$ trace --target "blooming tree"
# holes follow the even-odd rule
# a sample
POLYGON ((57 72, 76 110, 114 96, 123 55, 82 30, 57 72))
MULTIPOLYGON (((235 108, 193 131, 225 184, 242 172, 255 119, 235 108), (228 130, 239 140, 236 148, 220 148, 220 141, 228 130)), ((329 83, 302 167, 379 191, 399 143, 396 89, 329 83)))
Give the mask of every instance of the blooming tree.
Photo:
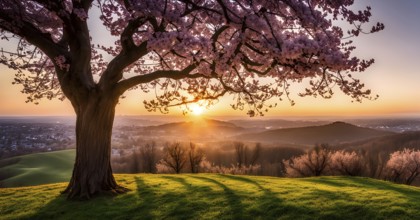
POLYGON ((298 157, 294 157, 289 160, 282 161, 285 167, 286 175, 292 177, 300 177, 317 176, 326 175, 327 169, 331 162, 331 151, 329 150, 327 145, 319 145, 314 148, 308 152, 298 157))
POLYGON ((342 150, 334 152, 330 155, 331 159, 330 169, 333 174, 345 175, 354 176, 361 176, 364 169, 366 167, 365 162, 362 156, 353 151, 354 152, 347 152, 343 150, 342 150))
POLYGON ((259 164, 248 165, 244 165, 240 167, 236 164, 230 164, 232 165, 228 167, 221 165, 216 165, 211 163, 205 158, 199 163, 200 172, 207 173, 231 174, 234 175, 256 175, 260 174, 261 169, 261 165, 259 164))
POLYGON ((16 71, 15 83, 23 86, 23 92, 28 95, 28 102, 36 102, 40 99, 66 98, 70 101, 77 116, 76 126, 77 152, 72 178, 66 191, 70 197, 88 197, 102 191, 124 192, 114 180, 110 163, 111 135, 116 103, 127 90, 136 88, 143 92, 156 91, 156 99, 143 101, 147 110, 167 112, 168 107, 206 100, 209 104, 226 94, 234 95, 233 109, 247 109, 250 116, 261 114, 274 105, 266 104, 270 98, 289 98, 289 85, 309 79, 309 87, 299 95, 319 95, 325 98, 331 98, 333 85, 357 101, 371 97, 369 92, 359 80, 352 77, 351 72, 362 72, 372 64, 374 60, 363 60, 351 55, 354 48, 351 39, 361 34, 380 31, 384 26, 380 22, 370 28, 362 30, 362 25, 368 23, 371 16, 371 7, 359 11, 351 10, 354 0, 260 0, 91 0, 0 0, 0 40, 17 46, 15 50, 5 47, 0 49, 0 62, 16 71), (108 45, 92 38, 89 32, 88 20, 98 15, 103 25, 115 41, 108 45), (94 13, 93 7, 97 8, 100 13, 94 13), (336 25, 339 19, 341 27, 336 25))
POLYGON ((403 149, 405 150, 393 152, 390 156, 390 158, 387 163, 385 168, 388 173, 387 177, 392 181, 399 183, 403 183, 409 185, 420 175, 420 152, 418 149, 417 151, 409 149, 403 149))

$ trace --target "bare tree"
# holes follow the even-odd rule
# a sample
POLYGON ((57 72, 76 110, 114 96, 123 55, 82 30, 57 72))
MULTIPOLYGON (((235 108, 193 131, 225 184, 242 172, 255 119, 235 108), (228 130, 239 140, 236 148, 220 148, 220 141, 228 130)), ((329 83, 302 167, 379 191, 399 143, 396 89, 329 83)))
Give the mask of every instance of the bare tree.
POLYGON ((246 145, 242 142, 235 142, 233 143, 235 151, 236 165, 240 168, 243 166, 254 166, 259 158, 261 153, 261 144, 257 143, 251 153, 250 151, 247 145, 246 145))
POLYGON ((157 158, 156 151, 156 142, 154 141, 150 141, 143 145, 140 149, 140 153, 141 161, 144 171, 144 172, 149 173, 156 173, 156 156, 157 158))
POLYGON ((254 166, 258 160, 261 154, 261 149, 262 147, 260 143, 256 143, 256 144, 254 148, 250 157, 249 164, 250 166, 254 166))
POLYGON ((236 160, 236 164, 240 169, 244 164, 245 166, 246 156, 246 147, 244 143, 242 142, 234 142, 233 144, 235 149, 236 160))
POLYGON ((139 173, 140 169, 139 152, 137 149, 133 149, 132 151, 130 165, 131 163, 130 169, 130 173, 139 173))
POLYGON ((164 152, 164 156, 162 160, 162 164, 172 169, 175 173, 179 174, 181 172, 185 165, 187 161, 187 152, 185 148, 178 142, 176 142, 171 144, 167 143, 163 150, 164 152))
POLYGON ((203 161, 204 157, 204 152, 199 148, 197 148, 195 144, 190 142, 190 146, 188 158, 190 163, 191 173, 198 173, 200 164, 203 161))

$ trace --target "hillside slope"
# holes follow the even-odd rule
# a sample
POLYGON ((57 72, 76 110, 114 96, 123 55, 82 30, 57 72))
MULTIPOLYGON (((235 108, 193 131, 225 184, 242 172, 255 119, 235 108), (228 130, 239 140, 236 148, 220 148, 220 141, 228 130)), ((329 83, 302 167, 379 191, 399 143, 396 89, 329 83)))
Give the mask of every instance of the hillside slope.
POLYGON ((69 181, 74 163, 75 154, 75 150, 65 150, 61 151, 58 151, 25 155, 6 159, 0 160, 0 187, 21 186, 29 186, 50 183, 69 181))
POLYGON ((362 149, 365 151, 371 151, 379 153, 379 152, 387 154, 391 153, 395 151, 401 150, 405 148, 409 148, 420 149, 420 131, 416 131, 412 132, 407 132, 384 136, 361 141, 353 142, 349 144, 344 144, 336 147, 344 149, 360 150, 362 149))
POLYGON ((342 122, 335 122, 330 124, 319 126, 313 126, 296 128, 278 129, 271 130, 259 133, 246 134, 238 136, 238 139, 243 140, 267 142, 275 142, 299 144, 308 145, 321 144, 323 143, 334 144, 357 141, 394 134, 392 132, 376 130, 368 128, 359 127, 354 125, 342 122))
POLYGON ((117 182, 132 190, 126 194, 113 197, 109 196, 101 196, 85 202, 75 201, 68 201, 60 193, 65 187, 66 183, 29 187, 0 189, 0 215, 2 219, 105 219, 171 219, 416 219, 420 214, 420 188, 400 185, 382 181, 364 178, 336 177, 304 178, 298 179, 208 174, 188 175, 141 175, 116 175, 117 182))

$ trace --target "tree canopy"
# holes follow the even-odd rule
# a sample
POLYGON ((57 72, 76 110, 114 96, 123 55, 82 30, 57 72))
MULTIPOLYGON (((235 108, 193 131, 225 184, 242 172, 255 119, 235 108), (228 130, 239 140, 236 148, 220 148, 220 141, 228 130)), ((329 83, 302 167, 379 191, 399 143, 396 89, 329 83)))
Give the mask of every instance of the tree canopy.
POLYGON ((204 100, 211 102, 226 94, 234 94, 233 109, 247 109, 249 115, 262 114, 271 106, 265 102, 274 97, 289 97, 289 84, 310 79, 309 86, 298 95, 318 95, 328 99, 333 93, 332 87, 336 86, 357 101, 371 97, 371 92, 357 79, 353 78, 351 72, 362 72, 373 63, 374 59, 364 60, 352 55, 355 47, 351 39, 363 33, 377 32, 385 28, 381 22, 362 29, 371 18, 371 7, 360 10, 352 10, 353 0, 332 1, 328 0, 263 0, 259 1, 247 0, 56 0, 1 0, 0 5, 0 34, 2 42, 9 41, 17 45, 16 50, 1 47, 0 62, 17 71, 14 83, 23 85, 23 92, 28 94, 28 102, 36 102, 42 98, 67 97, 74 104, 76 97, 87 93, 91 90, 110 91, 115 96, 120 96, 129 89, 138 88, 144 92, 157 91, 156 99, 143 102, 149 111, 159 110, 166 112, 169 106, 184 104, 204 100), (90 35, 87 20, 99 15, 103 25, 116 40, 109 45, 98 44, 90 35), (92 7, 98 8, 99 13, 92 12, 92 7))
MULTIPOLYGON (((369 22, 371 7, 358 11, 351 10, 352 0, 117 0, 0 0, 0 42, 10 41, 17 48, 10 51, 9 44, 0 50, 0 62, 15 70, 16 74, 14 83, 23 85, 23 92, 29 96, 27 101, 37 103, 40 98, 69 98, 76 115, 76 157, 72 177, 65 192, 70 197, 90 198, 94 194, 106 191, 122 193, 127 190, 117 185, 113 175, 110 161, 112 130, 116 104, 125 91, 136 88, 144 92, 155 91, 156 99, 143 101, 147 110, 167 112, 169 107, 205 100, 210 104, 225 94, 234 95, 233 109, 247 109, 250 116, 261 115, 272 106, 267 101, 272 98, 290 97, 289 86, 293 83, 299 83, 310 79, 309 86, 300 95, 319 95, 325 98, 331 97, 333 93, 332 87, 336 86, 357 101, 371 97, 371 92, 359 80, 352 77, 351 72, 364 72, 375 60, 364 60, 351 55, 355 48, 350 38, 363 34, 362 25, 369 22), (93 16, 98 16, 104 27, 116 41, 111 43, 92 38, 88 21, 93 16)), ((380 31, 384 26, 378 22, 367 33, 380 31)))

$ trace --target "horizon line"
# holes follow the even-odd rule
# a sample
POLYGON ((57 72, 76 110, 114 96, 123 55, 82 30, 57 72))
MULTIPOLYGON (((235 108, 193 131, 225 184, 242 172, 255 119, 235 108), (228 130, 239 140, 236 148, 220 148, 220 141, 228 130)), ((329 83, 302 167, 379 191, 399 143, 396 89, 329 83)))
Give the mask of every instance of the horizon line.
MULTIPOLYGON (((333 115, 329 116, 325 115, 294 115, 262 116, 250 117, 246 115, 207 115, 203 114, 202 116, 186 115, 182 115, 155 114, 151 115, 139 114, 123 114, 115 115, 115 118, 120 117, 143 117, 180 118, 241 118, 250 120, 254 120, 275 119, 295 119, 293 120, 302 119, 337 119, 341 118, 346 119, 393 119, 391 118, 400 119, 420 119, 420 113, 401 113, 399 114, 393 114, 371 115, 333 115)), ((0 118, 19 118, 30 117, 34 118, 53 117, 76 117, 76 115, 68 115, 70 114, 62 115, 57 115, 0 115, 0 118)))

